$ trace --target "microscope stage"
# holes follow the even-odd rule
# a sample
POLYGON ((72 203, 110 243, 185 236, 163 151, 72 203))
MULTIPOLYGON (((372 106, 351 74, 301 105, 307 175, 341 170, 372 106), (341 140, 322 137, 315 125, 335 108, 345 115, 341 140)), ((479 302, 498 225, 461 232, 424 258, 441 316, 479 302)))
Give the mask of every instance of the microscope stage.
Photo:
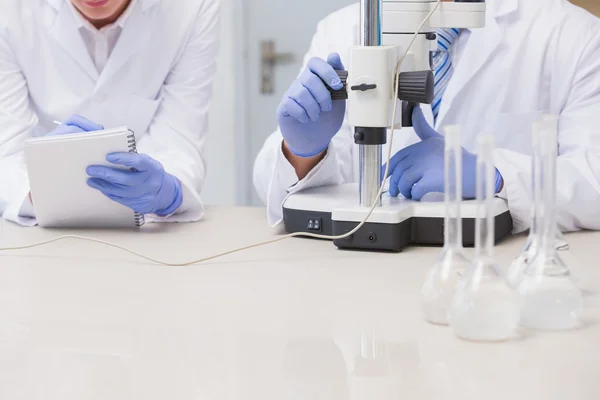
MULTIPOLYGON (((397 198, 392 198, 385 192, 382 197, 382 206, 375 209, 364 226, 357 233, 346 239, 333 241, 338 248, 389 251, 400 251, 408 245, 444 245, 444 220, 445 208, 442 194, 429 194, 420 202, 397 198)), ((369 208, 358 207, 358 183, 314 188, 291 194, 285 201, 283 207, 284 226, 287 232, 307 232, 328 235, 341 235, 352 230, 368 215, 369 208)), ((499 241, 511 233, 513 226, 506 200, 496 198, 494 205, 496 240, 499 241)), ((473 246, 475 241, 475 223, 477 211, 476 201, 464 201, 461 207, 461 213, 463 220, 463 242, 465 246, 473 246)))

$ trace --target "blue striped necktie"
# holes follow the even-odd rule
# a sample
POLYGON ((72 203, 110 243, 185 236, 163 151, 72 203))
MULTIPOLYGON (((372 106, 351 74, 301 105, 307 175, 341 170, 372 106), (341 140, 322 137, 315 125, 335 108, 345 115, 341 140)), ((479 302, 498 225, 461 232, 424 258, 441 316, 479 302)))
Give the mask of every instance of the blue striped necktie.
POLYGON ((438 45, 438 51, 433 54, 433 63, 432 68, 435 75, 434 98, 432 105, 432 109, 435 121, 437 122, 437 118, 441 107, 443 96, 454 71, 449 51, 453 43, 459 36, 461 30, 454 28, 449 29, 437 29, 438 45))

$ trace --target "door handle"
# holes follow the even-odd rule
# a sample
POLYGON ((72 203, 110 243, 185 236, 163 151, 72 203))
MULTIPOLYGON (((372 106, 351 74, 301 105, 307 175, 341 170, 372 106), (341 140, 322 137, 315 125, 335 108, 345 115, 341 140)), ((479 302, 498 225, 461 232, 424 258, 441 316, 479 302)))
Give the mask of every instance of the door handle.
POLYGON ((277 65, 288 64, 294 62, 296 58, 293 53, 277 53, 275 40, 266 40, 261 42, 261 94, 272 95, 275 91, 275 71, 277 65))

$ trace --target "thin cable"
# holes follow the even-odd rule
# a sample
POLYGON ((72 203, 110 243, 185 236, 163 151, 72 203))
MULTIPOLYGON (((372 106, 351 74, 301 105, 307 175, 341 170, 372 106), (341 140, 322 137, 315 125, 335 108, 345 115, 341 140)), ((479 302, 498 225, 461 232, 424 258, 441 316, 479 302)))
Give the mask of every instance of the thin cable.
MULTIPOLYGON (((152 258, 115 244, 101 240, 77 235, 66 235, 42 242, 30 245, 5 248, 0 248, 0 251, 12 251, 23 250, 46 245, 59 241, 67 239, 74 239, 92 242, 115 248, 121 250, 150 262, 164 266, 181 267, 189 266, 202 263, 233 254, 255 248, 279 242, 296 237, 303 237, 330 240, 342 240, 353 235, 361 229, 368 221, 374 211, 377 207, 379 199, 383 193, 384 189, 384 183, 380 188, 377 196, 366 217, 352 230, 342 235, 332 236, 301 232, 292 233, 270 240, 239 248, 215 255, 184 263, 173 263, 165 262, 152 258)), ((393 97, 393 105, 391 127, 389 128, 391 132, 386 165, 384 176, 384 181, 387 179, 390 167, 390 161, 392 156, 398 101, 398 96, 395 94, 397 89, 397 80, 399 76, 402 64, 419 34, 421 30, 439 6, 442 0, 438 0, 433 8, 426 17, 414 34, 405 52, 399 61, 395 69, 392 89, 393 97)))
POLYGON ((275 243, 289 238, 294 236, 288 235, 282 236, 278 238, 260 243, 250 245, 236 249, 212 256, 193 261, 182 263, 176 263, 164 262, 142 254, 124 247, 103 240, 77 235, 64 235, 59 237, 30 245, 5 248, 0 248, 0 251, 15 251, 29 249, 42 246, 67 239, 73 239, 97 243, 110 247, 118 249, 140 258, 159 265, 175 267, 185 267, 209 261, 229 255, 262 246, 275 243))

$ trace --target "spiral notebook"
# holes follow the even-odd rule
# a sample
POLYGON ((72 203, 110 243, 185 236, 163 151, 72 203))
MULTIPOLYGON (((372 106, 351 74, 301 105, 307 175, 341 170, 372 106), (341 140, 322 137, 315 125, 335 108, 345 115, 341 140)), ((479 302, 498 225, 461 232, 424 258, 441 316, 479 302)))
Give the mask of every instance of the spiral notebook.
POLYGON ((114 152, 137 152, 134 132, 125 127, 108 130, 28 139, 25 145, 25 159, 29 176, 31 193, 38 224, 43 227, 54 228, 116 228, 139 227, 145 223, 143 215, 135 213, 129 208, 111 200, 98 191, 88 186, 86 168, 90 165, 106 165, 115 168, 122 168, 106 162, 106 154, 114 152))

